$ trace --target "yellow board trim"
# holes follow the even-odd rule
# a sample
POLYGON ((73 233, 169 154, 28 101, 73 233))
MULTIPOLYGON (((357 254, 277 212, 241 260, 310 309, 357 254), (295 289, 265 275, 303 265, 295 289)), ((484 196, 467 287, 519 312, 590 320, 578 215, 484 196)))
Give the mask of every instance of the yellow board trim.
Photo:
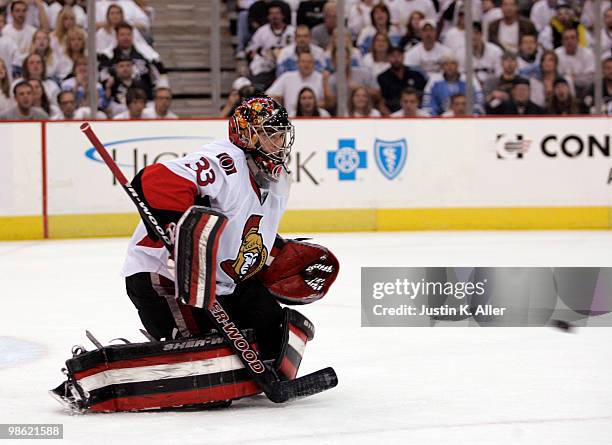
POLYGON ((44 235, 43 216, 24 216, 4 217, 0 217, 0 240, 27 240, 42 239, 44 235))
POLYGON ((611 207, 546 207, 542 208, 463 208, 409 209, 377 209, 377 230, 386 231, 417 230, 561 230, 584 229, 609 229, 611 225, 611 207))
POLYGON ((97 237, 114 237, 131 235, 140 220, 138 213, 114 213, 112 214, 85 214, 59 215, 49 216, 48 220, 49 238, 55 239, 72 238, 97 237))
MULTIPOLYGON (((608 229, 612 227, 611 220, 612 208, 598 207, 487 208, 375 209, 290 210, 286 212, 280 224, 279 232, 334 232, 357 231, 407 231, 430 230, 541 230, 608 229)), ((140 219, 136 213, 121 214, 59 215, 49 217, 49 238, 65 238, 129 236, 140 219)), ((37 237, 42 237, 42 218, 38 218, 40 229, 37 237)), ((8 232, 0 230, 0 238, 5 239, 8 232)))
POLYGON ((343 231, 377 231, 377 209, 344 209, 340 210, 334 209, 331 210, 287 210, 282 218, 279 229, 280 232, 338 232, 343 231))

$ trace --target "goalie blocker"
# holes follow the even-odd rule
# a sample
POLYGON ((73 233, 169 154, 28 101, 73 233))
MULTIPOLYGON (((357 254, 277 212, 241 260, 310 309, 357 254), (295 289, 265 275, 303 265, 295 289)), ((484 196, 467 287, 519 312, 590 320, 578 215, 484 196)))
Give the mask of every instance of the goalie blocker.
MULTIPOLYGON (((228 406, 227 402, 260 393, 260 388, 251 380, 242 363, 220 336, 212 334, 203 337, 169 341, 107 346, 87 353, 81 346, 73 348, 74 356, 66 362, 67 380, 51 391, 52 395, 70 409, 82 412, 110 412, 147 410, 198 405, 215 407, 228 406)), ((274 363, 269 362, 281 377, 290 380, 296 377, 307 341, 312 340, 315 328, 308 319, 295 310, 284 308, 283 313, 281 351, 274 363)), ((252 330, 244 330, 243 335, 256 350, 257 346, 252 330)))

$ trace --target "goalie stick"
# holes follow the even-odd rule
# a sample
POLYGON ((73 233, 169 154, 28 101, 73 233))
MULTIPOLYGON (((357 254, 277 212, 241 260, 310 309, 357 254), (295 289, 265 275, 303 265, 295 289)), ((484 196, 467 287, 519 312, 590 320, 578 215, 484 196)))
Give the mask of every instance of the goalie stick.
MULTIPOLYGON (((261 361, 256 353, 242 335, 218 301, 213 301, 211 305, 203 308, 216 328, 223 336, 240 360, 251 377, 255 381, 270 400, 275 403, 281 403, 323 392, 336 386, 338 382, 336 373, 331 366, 293 380, 284 381, 279 379, 275 372, 261 361)), ((131 185, 107 151, 94 132, 89 123, 85 121, 80 128, 92 144, 119 183, 130 197, 136 206, 145 225, 157 234, 171 254, 173 250, 172 242, 154 216, 144 200, 131 185)), ((218 218, 227 219, 223 214, 217 214, 218 218)))

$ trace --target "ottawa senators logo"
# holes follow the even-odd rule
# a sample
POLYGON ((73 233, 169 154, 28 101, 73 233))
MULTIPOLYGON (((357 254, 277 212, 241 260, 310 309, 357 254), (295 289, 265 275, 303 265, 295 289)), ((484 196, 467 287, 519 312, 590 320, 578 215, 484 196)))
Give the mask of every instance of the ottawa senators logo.
POLYGON ((262 269, 268 257, 268 252, 263 242, 263 238, 259 231, 259 226, 262 215, 251 215, 248 219, 244 227, 242 237, 242 242, 237 257, 233 260, 226 260, 221 263, 221 268, 227 275, 233 279, 236 284, 251 277, 262 269))

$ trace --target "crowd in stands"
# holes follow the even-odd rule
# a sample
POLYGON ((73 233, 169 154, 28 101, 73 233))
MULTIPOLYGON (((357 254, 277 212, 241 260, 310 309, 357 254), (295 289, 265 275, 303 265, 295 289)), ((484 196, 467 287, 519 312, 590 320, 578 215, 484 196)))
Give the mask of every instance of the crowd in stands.
MULTIPOLYGON (((342 13, 346 23, 345 56, 348 115, 355 117, 461 116, 466 113, 465 11, 462 0, 345 0, 345 11, 337 11, 336 0, 238 0, 237 58, 244 66, 220 114, 227 115, 237 98, 259 89, 283 102, 292 116, 335 116, 338 110, 337 39, 337 14, 342 13)), ((601 11, 595 11, 594 0, 473 0, 473 109, 475 114, 507 115, 540 114, 612 114, 612 0, 601 0, 601 11), (596 111, 594 77, 597 64, 602 64, 603 107, 596 111), (594 53, 594 25, 598 13, 603 20, 601 57, 594 53)), ((0 0, 0 119, 78 119, 91 116, 89 89, 86 0, 0 0)), ((151 31, 152 9, 142 0, 96 0, 96 116, 101 119, 177 118, 171 110, 172 95, 166 70, 155 47, 151 31)))
MULTIPOLYGON (((91 117, 87 41, 87 0, 0 0, 0 120, 79 120, 91 117)), ((151 27, 152 9, 146 5, 144 0, 96 0, 96 29, 95 33, 97 73, 96 86, 97 91, 95 117, 99 119, 170 119, 178 117, 170 109, 172 96, 165 68, 153 46, 151 27)))
MULTIPOLYGON (((465 12, 462 0, 345 0, 345 11, 338 11, 335 0, 238 0, 237 60, 243 60, 246 68, 236 82, 221 115, 227 115, 233 101, 257 88, 282 101, 292 116, 332 116, 337 114, 336 35, 337 13, 345 17, 347 39, 345 43, 348 115, 354 117, 462 116, 467 113, 465 65, 465 12)), ((595 11, 594 0, 472 0, 473 37, 473 112, 479 115, 527 115, 612 114, 612 0, 601 0, 601 11, 595 11), (603 67, 603 107, 595 110, 594 77, 597 64, 603 67), (594 27, 597 14, 601 14, 603 26, 601 33, 602 54, 596 57, 594 50, 594 27)))

